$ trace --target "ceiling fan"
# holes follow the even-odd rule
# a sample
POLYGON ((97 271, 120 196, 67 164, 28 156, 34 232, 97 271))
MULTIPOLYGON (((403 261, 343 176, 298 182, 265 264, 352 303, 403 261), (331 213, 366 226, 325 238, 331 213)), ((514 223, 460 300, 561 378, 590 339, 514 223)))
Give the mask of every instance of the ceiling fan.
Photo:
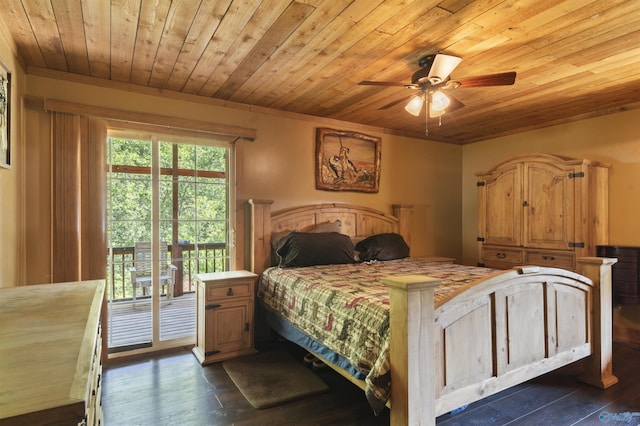
MULTIPOLYGON (((378 81, 360 81, 359 85, 388 86, 396 86, 419 90, 419 94, 412 94, 382 106, 379 110, 390 108, 410 98, 409 102, 405 105, 405 110, 415 116, 419 116, 423 106, 426 105, 425 112, 425 122, 427 123, 429 118, 440 117, 446 112, 451 112, 463 107, 464 104, 449 94, 445 94, 441 90, 478 87, 510 85, 514 84, 516 76, 515 71, 480 76, 469 77, 453 80, 450 76, 451 72, 458 66, 462 59, 456 56, 441 54, 433 54, 422 57, 418 62, 420 68, 412 75, 411 83, 405 83, 378 81)), ((428 136, 428 125, 426 124, 426 133, 428 136)))

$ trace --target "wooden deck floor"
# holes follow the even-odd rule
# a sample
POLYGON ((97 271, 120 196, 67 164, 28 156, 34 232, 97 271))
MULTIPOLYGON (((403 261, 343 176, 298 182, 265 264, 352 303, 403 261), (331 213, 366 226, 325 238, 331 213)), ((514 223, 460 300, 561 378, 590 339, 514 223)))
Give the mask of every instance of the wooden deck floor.
MULTIPOLYGON (((115 302, 109 305, 110 313, 109 328, 109 348, 114 348, 151 342, 152 336, 152 330, 151 325, 152 321, 151 302, 147 300, 138 300, 135 304, 131 302, 115 302)), ((160 316, 160 339, 165 340, 193 336, 195 341, 195 294, 191 293, 179 297, 175 297, 170 305, 163 297, 161 301, 160 316)))

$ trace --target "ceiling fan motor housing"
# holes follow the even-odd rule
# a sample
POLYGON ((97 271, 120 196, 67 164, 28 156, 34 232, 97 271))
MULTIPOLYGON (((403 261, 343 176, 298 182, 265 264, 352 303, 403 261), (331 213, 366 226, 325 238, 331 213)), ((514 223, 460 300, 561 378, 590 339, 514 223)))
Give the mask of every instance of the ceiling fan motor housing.
POLYGON ((435 59, 436 55, 428 55, 419 59, 418 63, 420 68, 427 68, 428 71, 431 67, 435 59))
POLYGON ((438 85, 446 81, 449 77, 451 73, 461 61, 461 57, 443 54, 438 54, 436 55, 428 55, 421 58, 418 63, 421 68, 413 74, 412 79, 413 84, 429 85, 433 86, 438 85))
POLYGON ((435 55, 428 55, 419 59, 418 63, 420 67, 412 76, 411 80, 412 84, 418 84, 427 82, 429 73, 435 59, 435 55))

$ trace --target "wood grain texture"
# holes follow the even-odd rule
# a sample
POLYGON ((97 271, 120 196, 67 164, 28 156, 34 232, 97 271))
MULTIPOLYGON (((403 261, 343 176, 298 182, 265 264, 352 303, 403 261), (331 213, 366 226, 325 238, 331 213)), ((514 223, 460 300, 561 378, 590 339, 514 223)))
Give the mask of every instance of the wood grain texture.
POLYGON ((505 160, 487 172, 478 173, 479 221, 478 225, 479 257, 484 266, 505 269, 524 264, 558 267, 575 270, 577 257, 595 256, 596 246, 608 243, 608 164, 582 159, 574 159, 535 153, 519 155, 505 160))
POLYGON ((288 209, 271 213, 271 205, 274 201, 262 200, 249 200, 252 223, 251 238, 252 258, 251 267, 253 272, 260 274, 266 267, 271 266, 271 234, 289 231, 303 231, 314 225, 332 222, 339 220, 341 224, 341 233, 354 237, 364 237, 382 233, 400 233, 406 241, 410 241, 410 214, 412 206, 408 205, 394 205, 394 211, 398 217, 370 208, 340 203, 317 204, 288 209))
POLYGON ((51 124, 52 140, 51 180, 52 184, 52 241, 51 254, 53 274, 52 281, 57 282, 104 278, 106 273, 106 193, 105 158, 106 124, 101 120, 64 112, 53 112, 51 124))
POLYGON ((169 116, 98 107, 70 102, 47 99, 45 103, 45 109, 49 111, 65 112, 80 115, 86 115, 94 117, 115 120, 128 123, 119 125, 124 128, 145 129, 150 130, 155 124, 155 131, 162 132, 162 128, 167 128, 169 133, 178 129, 186 135, 198 135, 198 132, 207 133, 224 137, 240 137, 252 140, 258 135, 256 129, 246 128, 237 126, 177 118, 169 116))
POLYGON ((190 94, 238 108, 266 108, 346 121, 412 137, 425 138, 424 120, 408 115, 397 100, 408 95, 403 87, 359 86, 361 80, 409 83, 421 57, 437 53, 453 54, 464 59, 451 76, 463 84, 450 93, 466 106, 445 114, 439 127, 435 119, 427 137, 444 142, 463 144, 640 107, 640 20, 640 3, 634 1, 552 0, 449 0, 441 2, 410 0, 384 0, 339 2, 328 0, 205 0, 201 1, 139 0, 84 0, 75 2, 32 0, 5 0, 0 17, 26 71, 41 74, 57 70, 56 78, 75 79, 86 76, 93 85, 119 87, 124 83, 143 93, 151 89, 168 96, 190 94), (514 71, 518 74, 513 86, 474 87, 478 81, 493 81, 479 77, 514 71), (383 105, 395 105, 380 111, 383 105))
POLYGON ((52 119, 52 185, 53 189, 52 246, 51 252, 53 273, 52 282, 76 281, 81 279, 80 259, 81 181, 80 135, 79 116, 71 114, 59 113, 54 113, 52 119))
POLYGON ((0 290, 0 320, 4 326, 0 329, 0 357, 3 361, 0 368, 4 392, 0 396, 0 424, 77 424, 84 418, 90 384, 93 358, 96 346, 101 344, 98 340, 98 326, 104 299, 105 285, 103 279, 94 281, 75 282, 7 288, 0 290))
POLYGON ((81 127, 81 132, 84 136, 81 140, 81 229, 80 233, 81 257, 81 280, 105 279, 107 260, 106 209, 106 175, 103 171, 106 167, 106 144, 107 132, 104 120, 86 117, 82 117, 80 121, 81 127))
POLYGON ((202 364, 221 361, 239 356, 247 355, 255 352, 254 345, 255 328, 254 317, 255 303, 254 299, 256 274, 242 270, 199 274, 195 278, 197 285, 196 290, 197 304, 196 309, 197 327, 196 345, 193 349, 193 353, 202 364))

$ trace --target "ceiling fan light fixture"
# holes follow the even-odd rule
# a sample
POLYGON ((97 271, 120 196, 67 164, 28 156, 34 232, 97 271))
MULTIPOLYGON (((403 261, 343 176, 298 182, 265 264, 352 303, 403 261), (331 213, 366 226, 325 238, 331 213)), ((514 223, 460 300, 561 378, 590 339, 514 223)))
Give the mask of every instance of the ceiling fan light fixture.
POLYGON ((405 108, 406 111, 415 116, 419 116, 422 109, 422 108, 424 101, 423 97, 420 95, 414 95, 406 105, 405 108))
MULTIPOLYGON (((462 87, 467 88, 493 86, 503 86, 515 84, 516 71, 506 72, 452 80, 450 75, 463 59, 455 56, 442 54, 431 54, 422 57, 418 62, 420 69, 413 73, 410 84, 391 82, 365 81, 358 83, 368 85, 397 87, 402 86, 408 89, 419 90, 419 94, 410 97, 409 102, 404 106, 407 112, 417 117, 422 113, 424 104, 425 133, 428 137, 429 119, 437 118, 440 125, 444 114, 461 108, 465 105, 452 95, 447 95, 439 89, 448 90, 462 87)), ((397 105, 405 101, 405 96, 379 108, 381 110, 397 105)))
POLYGON ((447 79, 453 70, 458 66, 462 59, 459 57, 449 55, 437 54, 435 58, 428 75, 428 79, 431 84, 438 84, 442 82, 447 79))
POLYGON ((429 117, 434 118, 443 116, 445 114, 445 110, 435 110, 433 109, 433 105, 431 105, 429 109, 429 117))
POLYGON ((431 111, 444 113, 444 111, 449 105, 451 101, 449 97, 448 97, 443 93, 439 91, 435 91, 431 96, 431 100, 430 105, 431 111))

